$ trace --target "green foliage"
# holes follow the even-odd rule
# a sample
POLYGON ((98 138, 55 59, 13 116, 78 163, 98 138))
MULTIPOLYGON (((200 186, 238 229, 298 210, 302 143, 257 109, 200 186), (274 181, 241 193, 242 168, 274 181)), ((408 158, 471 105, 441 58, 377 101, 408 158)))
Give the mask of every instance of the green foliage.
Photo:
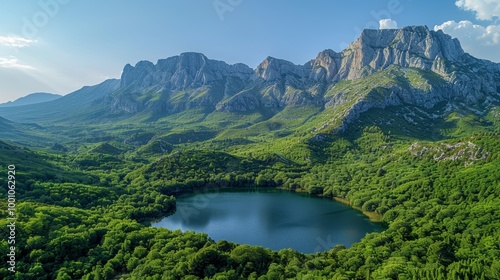
MULTIPOLYGON (((1 279, 498 279, 500 275, 500 178, 500 141, 495 110, 483 117, 465 113, 454 113, 432 127, 421 127, 430 119, 425 117, 428 112, 415 110, 415 127, 409 126, 404 116, 412 108, 402 108, 382 116, 377 110, 368 111, 347 133, 312 138, 309 133, 273 134, 291 127, 313 127, 307 120, 310 116, 323 117, 312 107, 305 112, 289 109, 267 119, 264 113, 250 113, 244 120, 228 119, 217 113, 207 116, 212 128, 193 126, 185 130, 171 130, 167 119, 145 127, 116 126, 99 139, 83 143, 61 142, 72 150, 55 154, 26 148, 0 141, 0 162, 15 164, 17 169, 18 259, 16 277, 0 268, 1 279), (382 232, 369 234, 350 248, 336 246, 329 251, 306 255, 289 249, 274 252, 264 248, 221 241, 215 243, 206 234, 176 231, 150 227, 150 222, 175 212, 175 195, 203 188, 244 187, 281 187, 339 199, 375 218, 381 219, 387 228, 382 232), (235 126, 221 133, 216 130, 224 121, 235 126), (245 121, 263 118, 260 125, 245 125, 245 121), (163 125, 168 128, 160 133, 153 132, 163 125)), ((393 68, 380 83, 406 82, 432 85, 435 78, 428 73, 407 71, 405 76, 393 68)), ((344 81, 331 90, 332 95, 348 89, 361 89, 368 85, 344 81)), ((6 236, 6 219, 0 221, 1 234, 6 236)), ((4 199, 0 204, 1 214, 5 217, 7 206, 4 199)), ((6 255, 7 242, 1 241, 0 252, 6 255)), ((106 130, 107 126, 93 128, 97 134, 106 130)), ((0 184, 6 185, 6 176, 0 176, 0 184)), ((2 165, 0 173, 6 174, 6 166, 2 165)))
POLYGON ((104 143, 100 144, 89 152, 94 153, 111 155, 119 155, 122 151, 108 143, 104 143))

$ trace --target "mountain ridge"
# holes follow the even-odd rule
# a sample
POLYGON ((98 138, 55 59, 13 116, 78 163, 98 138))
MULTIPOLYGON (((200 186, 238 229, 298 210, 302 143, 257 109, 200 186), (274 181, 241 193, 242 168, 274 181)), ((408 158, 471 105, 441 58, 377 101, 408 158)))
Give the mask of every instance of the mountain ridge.
MULTIPOLYGON (((204 54, 189 52, 165 59, 158 60, 156 64, 148 61, 140 61, 134 66, 128 64, 124 67, 121 79, 112 81, 113 85, 87 88, 95 94, 72 108, 63 119, 59 113, 43 120, 56 121, 76 119, 88 122, 121 120, 138 115, 144 115, 143 119, 153 121, 192 110, 203 112, 204 116, 219 113, 229 113, 246 114, 259 111, 266 111, 269 118, 288 108, 315 107, 319 118, 314 118, 314 128, 307 128, 309 132, 319 133, 331 131, 344 131, 362 114, 373 108, 384 109, 390 106, 417 106, 428 110, 442 103, 450 104, 449 108, 464 108, 476 114, 486 112, 490 105, 500 101, 500 64, 475 58, 464 52, 459 41, 440 31, 433 31, 424 26, 411 26, 398 29, 374 30, 367 29, 343 51, 338 52, 328 49, 322 51, 313 59, 301 65, 273 57, 266 57, 254 70, 241 63, 230 65, 222 61, 208 59, 204 54)), ((35 118, 28 118, 22 115, 27 111, 15 110, 9 117, 16 121, 33 122, 35 118)), ((87 95, 73 93, 61 100, 77 99, 87 95)), ((4 108, 0 113, 6 116, 4 108)))
POLYGON ((19 98, 15 100, 0 104, 0 107, 10 107, 28 105, 46 102, 52 101, 62 97, 62 95, 55 94, 42 92, 38 92, 36 93, 32 93, 25 96, 19 98))
MULTIPOLYGON (((344 120, 335 124, 341 131, 360 114, 370 109, 407 104, 431 108, 441 102, 464 102, 471 106, 479 106, 488 98, 487 102, 498 101, 499 91, 500 64, 474 58, 464 52, 459 41, 440 31, 431 31, 425 26, 412 26, 399 29, 383 30, 364 30, 358 39, 341 52, 336 52, 328 49, 321 52, 313 59, 303 65, 297 65, 285 60, 267 56, 250 74, 250 67, 242 66, 244 74, 238 71, 239 87, 231 92, 221 94, 221 88, 227 87, 226 80, 234 77, 231 66, 217 61, 219 72, 218 79, 208 78, 206 70, 215 67, 210 65, 216 61, 208 59, 202 54, 186 53, 179 56, 196 62, 187 65, 196 67, 185 68, 185 64, 175 68, 176 73, 181 73, 185 76, 172 75, 166 86, 182 84, 178 89, 194 91, 181 101, 188 105, 183 109, 204 105, 199 99, 210 100, 209 105, 211 111, 233 112, 249 112, 264 108, 270 108, 278 111, 288 106, 298 106, 313 105, 327 109, 337 107, 344 104, 352 103, 346 114, 335 116, 344 120), (375 87, 366 92, 366 96, 347 91, 331 93, 336 83, 366 79, 371 75, 386 70, 394 76, 392 84, 386 84, 385 88, 375 87), (407 69, 416 69, 418 78, 426 85, 424 89, 411 82, 406 75, 407 69), (369 95, 373 96, 382 91, 386 92, 377 103, 364 98, 369 95), (220 94, 207 94, 215 91, 220 94), (394 74, 395 67, 398 73, 394 74), (190 76, 186 76, 190 70, 190 76)), ((169 93, 163 93, 162 103, 166 106, 172 105, 168 98, 169 93)), ((144 68, 145 64, 141 61, 134 68, 144 68)), ((171 114, 177 111, 167 109, 162 113, 171 114)), ((162 83, 155 83, 161 87, 162 83)))
POLYGON ((118 88, 119 84, 119 80, 115 79, 109 79, 97 85, 91 86, 85 86, 80 89, 52 101, 47 102, 16 107, 10 107, 0 108, 0 114, 5 118, 18 123, 32 123, 36 122, 49 123, 59 122, 70 118, 75 114, 89 109, 89 107, 93 101, 102 97, 118 88))

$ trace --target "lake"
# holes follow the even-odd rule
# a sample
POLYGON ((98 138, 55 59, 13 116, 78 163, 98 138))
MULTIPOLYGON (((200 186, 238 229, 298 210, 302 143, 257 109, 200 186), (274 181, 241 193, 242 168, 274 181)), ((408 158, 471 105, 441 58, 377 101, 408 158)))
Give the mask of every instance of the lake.
POLYGON ((379 232, 383 230, 381 224, 372 222, 359 211, 341 203, 325 198, 314 197, 304 194, 275 190, 260 190, 234 191, 222 190, 218 192, 207 192, 181 196, 177 198, 177 210, 174 214, 163 219, 159 222, 153 224, 154 227, 161 227, 173 230, 178 229, 185 231, 190 230, 207 233, 214 241, 225 240, 243 244, 258 245, 275 250, 290 248, 303 253, 312 253, 322 251, 327 251, 337 244, 342 244, 349 247, 370 232, 379 232))

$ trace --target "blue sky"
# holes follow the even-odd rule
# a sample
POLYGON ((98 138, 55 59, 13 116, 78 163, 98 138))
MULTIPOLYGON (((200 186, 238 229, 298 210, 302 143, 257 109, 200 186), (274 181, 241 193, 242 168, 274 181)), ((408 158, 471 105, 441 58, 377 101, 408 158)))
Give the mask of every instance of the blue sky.
POLYGON ((363 28, 380 28, 380 19, 385 19, 381 25, 388 27, 414 25, 426 25, 431 29, 440 29, 461 40, 464 48, 474 56, 500 62, 500 0, 462 0, 428 1, 406 0, 360 0, 342 1, 320 0, 311 1, 301 0, 153 0, 149 1, 97 0, 36 0, 30 1, 0 0, 0 103, 15 99, 33 92, 47 92, 65 94, 87 85, 97 84, 108 78, 119 78, 125 63, 134 64, 141 60, 155 61, 189 51, 202 52, 210 58, 225 61, 231 64, 241 62, 255 68, 267 55, 289 60, 296 64, 303 64, 325 49, 341 50, 356 38, 363 28))

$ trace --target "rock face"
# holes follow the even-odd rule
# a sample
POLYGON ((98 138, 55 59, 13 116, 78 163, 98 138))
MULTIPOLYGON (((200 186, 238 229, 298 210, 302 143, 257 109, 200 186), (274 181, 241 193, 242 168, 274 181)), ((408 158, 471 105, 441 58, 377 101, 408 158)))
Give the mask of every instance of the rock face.
POLYGON ((303 80, 305 76, 305 71, 304 67, 300 66, 284 60, 278 59, 271 57, 267 57, 254 71, 255 76, 264 80, 268 82, 278 81, 284 79, 290 82, 295 82, 296 83, 303 80))
POLYGON ((393 106, 414 106, 425 109, 434 109, 438 103, 452 111, 465 110, 482 116, 495 104, 500 103, 500 64, 475 58, 464 52, 458 41, 440 31, 435 32, 424 26, 413 26, 400 29, 364 30, 359 38, 342 51, 324 50, 313 59, 303 65, 297 65, 285 60, 268 57, 254 69, 242 64, 230 65, 221 61, 212 60, 200 53, 185 53, 153 63, 148 61, 141 61, 134 66, 125 65, 120 80, 109 80, 93 87, 86 87, 53 101, 24 106, 0 108, 0 114, 18 122, 37 122, 42 120, 49 123, 60 120, 75 119, 92 122, 96 119, 106 119, 125 118, 134 114, 145 114, 140 118, 152 120, 193 109, 208 114, 215 112, 242 112, 263 111, 268 117, 287 108, 301 108, 306 106, 321 115, 321 120, 314 119, 315 131, 332 130, 345 130, 365 112, 373 108, 385 108, 393 106))
POLYGON ((222 61, 210 60, 202 54, 196 53, 183 53, 183 54, 158 61, 156 65, 148 61, 141 61, 134 67, 128 64, 124 68, 121 79, 121 88, 133 86, 136 89, 145 88, 158 85, 173 91, 181 91, 190 88, 195 88, 205 86, 215 81, 226 79, 230 77, 246 80, 250 79, 253 73, 252 69, 243 64, 229 65, 222 61))
POLYGON ((253 70, 244 64, 229 65, 221 61, 211 60, 202 54, 196 53, 184 53, 180 55, 160 60, 155 64, 148 61, 142 61, 133 66, 127 64, 122 73, 120 89, 106 98, 105 103, 111 104, 111 112, 118 112, 135 113, 145 110, 149 110, 159 115, 171 114, 195 107, 206 107, 212 110, 223 99, 232 96, 243 89, 253 77, 253 70))
POLYGON ((491 103, 500 100, 500 64, 474 58, 463 51, 459 41, 440 31, 432 31, 423 25, 399 29, 375 30, 364 30, 358 39, 341 52, 326 50, 319 53, 316 58, 303 65, 297 65, 284 60, 268 57, 254 70, 243 64, 229 65, 223 62, 208 59, 203 54, 188 53, 162 60, 155 64, 143 60, 134 66, 126 65, 122 74, 120 88, 104 100, 111 106, 113 111, 132 113, 149 110, 161 115, 179 112, 187 109, 201 107, 209 111, 244 112, 267 108, 272 108, 278 111, 285 107, 310 105, 320 107, 326 110, 336 110, 341 107, 343 111, 333 116, 341 122, 332 121, 342 130, 362 113, 372 108, 385 108, 389 106, 414 105, 430 108, 441 102, 455 103, 477 108, 486 107, 491 103), (349 87, 339 90, 340 82, 358 84, 369 81, 357 87, 349 87), (370 79, 378 74, 378 80, 370 79))
POLYGON ((364 30, 360 37, 342 52, 342 62, 338 73, 334 79, 338 80, 349 79, 357 79, 374 72, 385 69, 392 65, 396 65, 407 68, 413 67, 423 70, 427 70, 442 74, 446 74, 448 69, 445 68, 446 62, 451 63, 459 62, 463 57, 464 53, 458 40, 454 39, 440 31, 437 32, 431 31, 425 26, 418 26, 416 27, 407 27, 397 30, 364 30))

